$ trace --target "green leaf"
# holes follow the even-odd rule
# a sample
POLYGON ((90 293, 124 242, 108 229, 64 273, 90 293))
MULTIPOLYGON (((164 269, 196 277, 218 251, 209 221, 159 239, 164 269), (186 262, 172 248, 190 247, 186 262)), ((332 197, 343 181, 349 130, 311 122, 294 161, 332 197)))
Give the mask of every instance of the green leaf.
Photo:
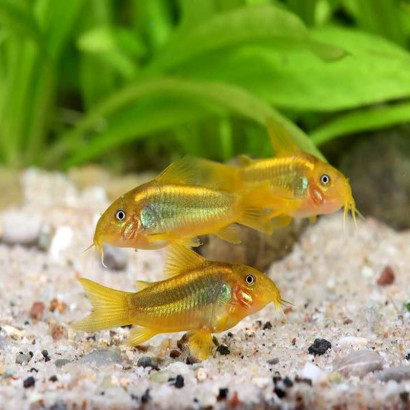
MULTIPOLYGON (((285 117, 261 100, 242 89, 226 84, 196 82, 173 78, 160 78, 135 83, 118 92, 99 105, 80 121, 75 129, 62 136, 59 144, 55 147, 53 155, 57 156, 65 153, 69 147, 77 146, 82 144, 84 134, 94 130, 97 125, 104 119, 125 108, 136 101, 141 101, 145 98, 155 96, 175 96, 183 99, 187 99, 196 104, 204 104, 211 109, 221 107, 231 112, 251 119, 265 126, 266 119, 270 117, 282 124, 285 128, 294 138, 297 144, 304 150, 323 158, 321 154, 303 132, 285 117)), ((136 117, 136 121, 144 119, 136 117)))
MULTIPOLYGON (((158 71, 175 67, 194 58, 213 51, 244 44, 264 41, 281 48, 297 47, 298 48, 307 46, 315 53, 314 41, 308 38, 308 32, 302 21, 295 15, 282 9, 271 6, 257 6, 253 7, 245 7, 229 12, 216 15, 209 20, 193 28, 180 30, 160 53, 156 57, 148 70, 158 71)), ((334 54, 338 58, 342 57, 345 53, 338 47, 333 50, 330 58, 334 58, 334 54)), ((325 55, 323 47, 320 47, 321 56, 325 55)))
POLYGON ((320 145, 330 140, 355 133, 365 131, 374 130, 394 125, 398 123, 403 123, 410 122, 410 102, 406 102, 400 104, 378 107, 356 111, 346 114, 340 116, 312 132, 311 139, 316 145, 320 145))
POLYGON ((265 46, 253 46, 233 47, 227 50, 210 53, 180 66, 177 71, 180 76, 207 81, 219 81, 234 84, 246 89, 260 98, 278 107, 296 111, 332 111, 353 108, 399 98, 407 98, 410 94, 410 58, 408 52, 382 38, 363 32, 332 27, 312 30, 312 37, 317 41, 324 41, 338 46, 342 46, 350 53, 345 59, 330 62, 319 60, 307 50, 296 49, 280 50, 265 46))

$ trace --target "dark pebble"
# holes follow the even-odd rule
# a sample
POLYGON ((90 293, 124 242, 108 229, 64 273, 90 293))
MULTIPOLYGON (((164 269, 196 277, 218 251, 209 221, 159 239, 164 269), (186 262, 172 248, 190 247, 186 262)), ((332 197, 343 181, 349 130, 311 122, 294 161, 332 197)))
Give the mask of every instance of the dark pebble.
POLYGON ((138 401, 138 396, 134 394, 131 394, 130 396, 132 400, 137 401, 138 401))
POLYGON ((31 376, 29 377, 23 381, 23 384, 24 388, 28 388, 36 386, 35 385, 35 381, 34 377, 31 376))
POLYGON ((179 375, 177 375, 175 380, 174 385, 176 388, 180 388, 184 387, 184 380, 183 376, 179 375))
POLYGON ((263 330, 271 329, 272 327, 272 325, 270 321, 269 321, 265 322, 265 323, 263 327, 263 330))
POLYGON ((302 378, 298 376, 295 377, 295 382, 297 383, 301 383, 308 384, 306 385, 312 386, 312 380, 307 378, 302 378))
POLYGON ((49 381, 53 382, 57 382, 58 381, 58 377, 55 375, 54 375, 50 377, 49 380, 49 381))
POLYGON ((400 399, 404 402, 403 403, 407 404, 409 401, 409 392, 405 391, 404 391, 399 394, 400 399))
POLYGON ((158 364, 156 359, 148 356, 144 356, 140 358, 139 357, 137 364, 138 367, 144 367, 142 368, 150 367, 156 370, 159 370, 158 364))
POLYGON ((232 332, 228 332, 227 336, 229 337, 233 337, 233 336, 232 332))
POLYGON ((29 369, 31 370, 29 371, 33 373, 34 372, 38 373, 38 369, 37 369, 33 367, 34 368, 29 369))
POLYGON ((408 353, 405 357, 406 360, 410 361, 410 353, 408 353))
POLYGON ((331 349, 331 343, 325 339, 315 339, 314 343, 308 348, 308 352, 309 354, 318 355, 323 355, 327 350, 331 349))
POLYGON ((226 345, 222 344, 218 346, 216 350, 218 352, 222 355, 226 355, 230 354, 230 350, 229 349, 226 345))
POLYGON ((150 390, 151 389, 147 389, 141 397, 141 401, 142 403, 146 403, 151 399, 150 392, 149 394, 150 390))
POLYGON ((292 381, 289 377, 285 377, 283 380, 284 385, 289 388, 293 386, 293 382, 292 381))
POLYGON ((273 378, 273 383, 276 385, 281 379, 282 381, 282 378, 279 372, 277 371, 275 371, 273 378))
POLYGON ((267 363, 271 365, 275 365, 279 363, 279 358, 275 358, 267 360, 267 363))
POLYGON ((227 398, 229 391, 229 389, 227 388, 220 388, 219 390, 219 394, 217 398, 218 401, 225 400, 227 398))
POLYGON ((277 387, 275 387, 274 391, 279 398, 284 398, 286 395, 286 391, 281 388, 277 387))
POLYGON ((42 353, 43 356, 45 360, 45 362, 47 362, 51 360, 50 358, 47 350, 43 350, 42 353))
POLYGON ((172 351, 171 349, 170 356, 171 358, 175 359, 179 357, 180 357, 181 353, 179 350, 173 349, 172 351))

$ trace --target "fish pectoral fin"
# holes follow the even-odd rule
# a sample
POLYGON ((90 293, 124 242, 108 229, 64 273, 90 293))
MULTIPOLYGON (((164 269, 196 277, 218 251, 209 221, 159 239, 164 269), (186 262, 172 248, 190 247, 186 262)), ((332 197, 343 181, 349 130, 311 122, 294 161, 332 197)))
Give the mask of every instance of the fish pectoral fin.
POLYGON ((267 130, 271 141, 272 147, 276 155, 283 154, 289 154, 298 152, 301 150, 298 146, 294 141, 289 133, 283 126, 283 125, 276 121, 271 118, 267 118, 266 123, 267 130))
POLYGON ((137 327, 132 329, 128 338, 126 342, 126 345, 131 347, 139 345, 143 343, 159 333, 157 330, 155 330, 148 328, 141 327, 137 327))
POLYGON ((214 233, 214 235, 230 243, 235 244, 239 244, 242 242, 239 236, 239 234, 238 230, 236 226, 232 224, 232 225, 227 226, 214 233))
POLYGON ((276 228, 283 227, 289 225, 293 220, 293 218, 291 216, 287 215, 281 215, 277 216, 273 216, 272 223, 273 221, 273 226, 276 228))
POLYGON ((139 280, 136 281, 136 286, 138 290, 139 291, 140 291, 148 287, 152 286, 155 282, 151 282, 139 280))
POLYGON ((212 337, 210 330, 206 328, 188 332, 187 336, 188 340, 188 345, 192 354, 200 360, 205 360, 211 355, 213 346, 212 337))
POLYGON ((201 256, 194 251, 181 244, 174 244, 169 247, 164 272, 166 276, 171 277, 179 274, 184 271, 194 269, 199 267, 205 264, 206 260, 201 256))

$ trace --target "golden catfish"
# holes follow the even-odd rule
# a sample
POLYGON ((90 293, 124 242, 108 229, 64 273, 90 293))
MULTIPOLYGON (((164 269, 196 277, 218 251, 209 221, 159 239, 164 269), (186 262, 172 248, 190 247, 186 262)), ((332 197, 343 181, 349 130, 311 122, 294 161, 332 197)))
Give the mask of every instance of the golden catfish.
POLYGON ((221 262, 209 261, 180 244, 170 248, 166 269, 168 279, 153 283, 138 281, 139 291, 135 293, 116 290, 108 288, 86 279, 80 279, 94 308, 91 314, 74 325, 75 329, 86 331, 95 331, 132 324, 139 326, 131 331, 127 344, 131 346, 140 345, 154 336, 161 333, 188 331, 187 339, 191 352, 200 360, 206 359, 212 352, 212 334, 224 331, 231 328, 244 318, 258 311, 272 301, 278 309, 284 302, 275 284, 267 275, 248 266, 221 262))

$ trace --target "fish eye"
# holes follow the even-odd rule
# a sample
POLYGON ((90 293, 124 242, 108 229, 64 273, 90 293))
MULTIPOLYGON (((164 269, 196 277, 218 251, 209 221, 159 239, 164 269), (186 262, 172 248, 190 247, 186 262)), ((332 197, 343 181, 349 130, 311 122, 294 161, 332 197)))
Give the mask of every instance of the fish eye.
POLYGON ((326 174, 324 174, 320 177, 320 181, 322 185, 326 185, 330 183, 330 176, 326 174))
POLYGON ((121 221, 125 219, 126 215, 125 211, 120 209, 121 210, 117 210, 115 216, 118 221, 121 221))
POLYGON ((245 278, 245 282, 248 286, 252 286, 255 282, 255 276, 251 274, 248 274, 245 278))

